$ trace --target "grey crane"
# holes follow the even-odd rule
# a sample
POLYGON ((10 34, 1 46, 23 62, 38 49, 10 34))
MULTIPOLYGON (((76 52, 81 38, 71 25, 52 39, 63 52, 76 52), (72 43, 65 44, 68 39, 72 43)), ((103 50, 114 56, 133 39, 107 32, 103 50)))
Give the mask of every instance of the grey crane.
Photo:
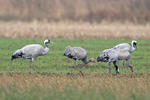
POLYGON ((133 40, 132 39, 131 45, 127 43, 123 43, 115 46, 114 49, 115 50, 117 51, 119 58, 118 59, 123 61, 122 63, 123 65, 123 69, 124 67, 124 62, 125 60, 126 61, 128 66, 131 70, 133 73, 134 69, 133 71, 133 66, 130 65, 130 59, 131 53, 135 51, 137 47, 137 41, 133 40))
POLYGON ((20 49, 16 50, 11 57, 11 61, 12 60, 19 58, 30 59, 30 68, 32 68, 32 63, 36 57, 46 55, 48 53, 49 49, 48 45, 46 44, 50 43, 54 43, 52 42, 48 39, 47 38, 44 42, 45 48, 43 48, 43 46, 39 44, 30 44, 25 46, 20 49))
POLYGON ((108 49, 106 49, 102 51, 102 52, 97 58, 97 62, 101 62, 99 61, 104 62, 108 62, 109 66, 109 73, 111 73, 111 64, 112 62, 115 67, 116 71, 116 73, 119 73, 119 69, 117 65, 118 59, 118 55, 116 51, 112 48, 108 49))
POLYGON ((75 47, 67 46, 65 50, 64 56, 68 56, 66 57, 70 58, 74 60, 74 64, 73 65, 75 70, 76 68, 76 62, 77 60, 81 60, 84 64, 88 64, 90 62, 96 62, 96 59, 93 58, 87 59, 87 54, 86 50, 80 47, 75 47))

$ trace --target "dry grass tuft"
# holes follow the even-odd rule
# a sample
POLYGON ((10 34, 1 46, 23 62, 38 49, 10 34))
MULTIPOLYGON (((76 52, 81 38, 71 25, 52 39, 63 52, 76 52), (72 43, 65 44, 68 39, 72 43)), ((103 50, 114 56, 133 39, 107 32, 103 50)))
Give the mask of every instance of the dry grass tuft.
POLYGON ((48 23, 42 22, 38 22, 34 21, 36 22, 0 22, 0 37, 7 38, 41 38, 41 37, 45 38, 49 37, 50 38, 125 38, 144 39, 149 39, 150 37, 150 24, 142 25, 127 23, 123 24, 119 23, 103 23, 99 24, 93 23, 94 24, 80 22, 76 23, 70 22, 66 22, 52 23, 54 22, 48 23))
POLYGON ((62 74, 50 74, 46 73, 42 74, 36 73, 31 74, 13 73, 6 73, 0 75, 0 86, 4 87, 5 89, 9 91, 9 86, 14 85, 18 86, 19 87, 24 90, 28 88, 34 88, 32 87, 39 88, 47 88, 56 89, 60 91, 62 91, 67 87, 69 86, 73 88, 75 86, 79 91, 88 90, 93 88, 96 90, 100 88, 101 89, 107 89, 116 94, 116 96, 118 95, 122 97, 126 96, 129 93, 143 92, 148 93, 148 91, 150 91, 150 82, 149 76, 150 74, 122 74, 118 75, 106 74, 84 74, 84 76, 82 76, 79 74, 68 74, 70 75, 62 74))

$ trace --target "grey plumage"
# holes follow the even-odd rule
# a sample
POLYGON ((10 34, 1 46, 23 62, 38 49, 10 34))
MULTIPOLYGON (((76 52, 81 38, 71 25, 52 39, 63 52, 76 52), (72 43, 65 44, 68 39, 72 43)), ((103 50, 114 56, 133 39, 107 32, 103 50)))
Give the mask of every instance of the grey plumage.
POLYGON ((84 64, 88 64, 90 62, 95 62, 97 61, 93 58, 87 59, 87 54, 86 50, 80 47, 75 47, 67 46, 65 50, 64 56, 68 56, 66 57, 73 59, 75 61, 73 66, 74 66, 75 69, 76 67, 76 62, 77 60, 81 60, 84 64))
POLYGON ((33 67, 31 66, 32 64, 32 63, 36 57, 46 55, 48 53, 49 49, 48 45, 46 44, 51 43, 53 43, 49 40, 47 38, 44 42, 45 47, 46 46, 44 49, 42 45, 38 44, 30 44, 25 46, 20 49, 16 50, 11 57, 11 61, 12 60, 19 58, 30 59, 31 62, 30 67, 33 67))
POLYGON ((114 47, 114 49, 123 51, 127 51, 131 53, 135 51, 137 47, 137 41, 133 40, 132 39, 131 45, 127 43, 125 43, 119 44, 114 47))
POLYGON ((114 49, 114 51, 115 49, 118 54, 118 59, 123 61, 122 63, 124 68, 124 62, 125 60, 126 61, 128 66, 131 70, 133 73, 133 66, 130 65, 130 59, 131 53, 135 51, 137 47, 137 41, 133 40, 132 41, 130 46, 128 43, 123 43, 115 46, 114 49))
POLYGON ((101 62, 99 61, 104 62, 108 62, 109 64, 109 72, 111 72, 111 63, 113 63, 116 69, 116 73, 119 73, 119 69, 117 65, 118 57, 118 55, 116 51, 112 48, 110 49, 106 49, 103 51, 102 52, 97 58, 97 62, 101 62))

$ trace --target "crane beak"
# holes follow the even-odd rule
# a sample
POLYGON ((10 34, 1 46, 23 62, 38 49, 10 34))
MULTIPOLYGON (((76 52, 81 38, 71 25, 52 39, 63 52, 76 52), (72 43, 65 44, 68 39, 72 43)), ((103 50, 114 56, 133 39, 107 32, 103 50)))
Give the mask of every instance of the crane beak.
POLYGON ((12 61, 16 58, 14 56, 11 56, 11 61, 12 61))
POLYGON ((50 43, 53 44, 55 43, 51 41, 50 43))
POLYGON ((97 64, 98 64, 97 60, 96 63, 97 64))
POLYGON ((13 61, 13 58, 11 58, 11 61, 13 61))

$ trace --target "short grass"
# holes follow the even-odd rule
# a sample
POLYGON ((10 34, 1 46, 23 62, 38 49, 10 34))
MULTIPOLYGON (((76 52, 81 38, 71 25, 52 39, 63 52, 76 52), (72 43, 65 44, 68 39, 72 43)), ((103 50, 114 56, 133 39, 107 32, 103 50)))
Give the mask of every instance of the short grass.
MULTIPOLYGON (((131 40, 125 39, 50 39, 55 43, 49 45, 50 49, 49 53, 47 55, 39 57, 35 60, 33 64, 34 68, 34 72, 42 72, 61 73, 65 73, 72 72, 74 68, 71 68, 73 64, 73 60, 63 56, 64 52, 66 46, 70 45, 71 46, 77 46, 82 47, 86 49, 88 53, 88 58, 97 58, 100 53, 105 49, 110 48, 118 44, 126 42, 130 44, 131 40)), ((14 51, 28 44, 40 44, 44 46, 43 43, 44 39, 7 39, 1 38, 0 41, 0 68, 0 72, 26 72, 30 72, 29 66, 30 64, 29 60, 21 59, 17 59, 13 61, 10 60, 12 55, 14 51)), ((150 49, 149 44, 150 46, 150 40, 137 40, 138 42, 138 47, 136 51, 132 53, 131 59, 131 63, 134 67, 135 71, 135 73, 139 73, 150 72, 150 61, 149 63, 150 55, 150 49)), ((94 63, 90 63, 86 66, 78 69, 79 70, 86 73, 107 73, 108 71, 108 64, 106 63, 100 63, 98 64, 94 63)), ((126 66, 124 70, 121 69, 122 63, 121 65, 121 61, 119 65, 120 71, 122 73, 129 73, 130 69, 126 66)), ((77 64, 81 64, 83 63, 79 60, 77 64)), ((111 71, 115 72, 113 65, 112 66, 113 70, 111 71)))

